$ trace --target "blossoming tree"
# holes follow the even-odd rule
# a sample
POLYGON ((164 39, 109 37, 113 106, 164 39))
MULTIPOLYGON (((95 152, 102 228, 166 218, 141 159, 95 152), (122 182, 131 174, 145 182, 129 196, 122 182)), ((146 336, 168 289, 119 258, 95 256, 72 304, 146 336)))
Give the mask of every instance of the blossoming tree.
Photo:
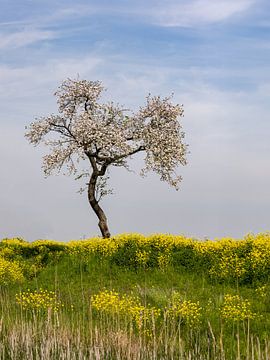
POLYGON ((159 175, 161 180, 165 181, 177 189, 182 177, 175 174, 177 166, 186 164, 187 145, 183 142, 184 136, 179 120, 183 115, 183 106, 171 104, 171 97, 162 99, 158 96, 153 97, 149 95, 146 100, 146 105, 142 107, 135 113, 129 111, 112 102, 106 103, 100 103, 100 95, 104 89, 100 81, 73 80, 69 79, 61 84, 56 94, 60 114, 40 118, 30 124, 25 135, 29 142, 34 145, 42 143, 50 147, 50 153, 43 158, 43 169, 46 176, 50 175, 55 171, 60 171, 65 165, 68 170, 68 174, 77 174, 76 179, 86 176, 89 178, 87 185, 89 203, 99 219, 99 227, 103 237, 108 238, 110 234, 105 214, 100 206, 99 202, 102 197, 111 192, 106 188, 108 168, 112 166, 121 166, 128 169, 127 160, 133 155, 143 151, 145 155, 145 166, 140 173, 143 177, 150 169, 159 175), (81 173, 80 160, 89 160, 89 171, 81 173))

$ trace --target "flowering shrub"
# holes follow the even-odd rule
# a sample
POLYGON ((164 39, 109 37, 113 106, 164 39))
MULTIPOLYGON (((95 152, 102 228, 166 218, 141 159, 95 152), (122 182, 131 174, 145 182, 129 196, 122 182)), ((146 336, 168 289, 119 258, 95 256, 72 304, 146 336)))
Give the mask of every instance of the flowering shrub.
POLYGON ((18 282, 21 282, 25 279, 18 263, 14 261, 10 261, 0 257, 0 285, 6 285, 18 282))
POLYGON ((210 277, 224 281, 231 281, 236 279, 240 282, 250 282, 254 280, 259 280, 267 278, 270 274, 270 258, 268 255, 270 252, 270 233, 254 235, 248 235, 244 240, 238 240, 227 238, 216 240, 200 241, 180 236, 158 234, 147 237, 137 234, 127 234, 116 237, 111 240, 117 242, 117 247, 110 257, 111 261, 121 265, 136 267, 143 261, 145 268, 150 267, 159 267, 164 268, 170 263, 176 267, 180 266, 186 270, 208 273, 210 277))
POLYGON ((140 268, 146 269, 156 267, 164 269, 170 264, 177 269, 207 274, 213 279, 221 281, 234 281, 250 283, 254 281, 266 281, 270 275, 270 233, 246 236, 242 241, 229 238, 201 241, 185 237, 166 234, 157 234, 147 237, 135 233, 133 234, 123 234, 107 239, 95 238, 64 243, 46 240, 41 240, 31 243, 18 239, 5 239, 0 242, 0 255, 4 260, 19 262, 26 276, 30 276, 43 268, 49 263, 58 261, 63 256, 68 256, 74 261, 88 263, 93 256, 101 260, 103 259, 119 266, 124 266, 135 269, 140 268))
POLYGON ((0 256, 8 260, 20 260, 22 259, 24 254, 27 253, 27 250, 29 246, 29 243, 19 238, 12 238, 10 239, 4 239, 0 241, 0 256))
POLYGON ((229 252, 224 254, 219 261, 216 261, 209 270, 209 273, 212 277, 222 279, 222 280, 229 279, 240 279, 245 275, 247 271, 246 266, 246 262, 245 258, 241 258, 236 254, 235 254, 229 252))

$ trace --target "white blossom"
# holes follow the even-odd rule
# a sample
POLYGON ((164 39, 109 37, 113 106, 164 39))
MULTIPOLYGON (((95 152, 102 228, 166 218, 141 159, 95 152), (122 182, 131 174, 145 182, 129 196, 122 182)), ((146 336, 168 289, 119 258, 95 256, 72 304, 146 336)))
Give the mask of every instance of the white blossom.
POLYGON ((150 170, 157 173, 161 179, 176 188, 181 180, 180 176, 176 175, 177 166, 186 164, 187 145, 183 141, 185 137, 178 119, 183 116, 183 106, 171 103, 171 97, 163 99, 158 96, 153 97, 148 95, 145 106, 141 107, 137 113, 133 113, 113 103, 100 103, 100 95, 104 89, 100 81, 74 80, 69 79, 63 82, 56 93, 59 110, 59 115, 51 115, 37 119, 29 126, 25 135, 29 142, 34 145, 44 143, 50 147, 50 153, 43 158, 43 169, 46 175, 50 175, 55 171, 60 171, 65 165, 70 173, 76 173, 80 160, 90 159, 93 170, 99 172, 99 176, 104 176, 107 169, 110 165, 128 167, 127 159, 138 152, 145 152, 145 165, 140 174, 144 176, 150 170))

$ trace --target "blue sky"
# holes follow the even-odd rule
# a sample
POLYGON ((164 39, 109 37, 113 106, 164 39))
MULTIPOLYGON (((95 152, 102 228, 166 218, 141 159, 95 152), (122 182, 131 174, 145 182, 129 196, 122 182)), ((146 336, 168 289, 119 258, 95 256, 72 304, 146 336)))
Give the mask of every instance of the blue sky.
MULTIPOLYGON (((149 92, 164 96, 174 92, 174 100, 185 105, 185 117, 182 122, 190 148, 187 167, 178 170, 183 177, 181 189, 177 193, 152 174, 145 179, 121 169, 111 171, 111 184, 116 194, 103 200, 103 206, 107 214, 112 233, 133 232, 149 233, 162 232, 209 238, 228 236, 241 237, 249 232, 269 231, 270 194, 269 190, 270 170, 269 164, 270 150, 269 134, 270 94, 270 4, 264 0, 212 0, 85 1, 0 1, 1 8, 0 21, 0 159, 2 166, 0 177, 0 237, 21 236, 27 239, 50 238, 65 240, 98 234, 97 222, 84 196, 75 193, 79 186, 74 180, 60 175, 45 180, 41 170, 41 158, 46 150, 31 148, 24 139, 24 127, 36 117, 57 112, 56 102, 52 94, 64 78, 78 76, 91 80, 101 80, 108 89, 105 96, 135 109, 141 105, 149 92)), ((142 164, 142 158, 134 158, 131 164, 136 171, 142 164)))

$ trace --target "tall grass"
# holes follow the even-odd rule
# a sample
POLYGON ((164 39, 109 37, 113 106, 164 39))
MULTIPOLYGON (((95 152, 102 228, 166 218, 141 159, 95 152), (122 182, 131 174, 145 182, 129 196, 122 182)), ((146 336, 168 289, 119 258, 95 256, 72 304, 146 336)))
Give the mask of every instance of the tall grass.
POLYGON ((180 321, 169 319, 165 315, 158 321, 153 317, 149 327, 141 330, 136 329, 131 319, 122 317, 117 314, 103 314, 99 315, 93 310, 89 301, 84 304, 85 312, 73 310, 67 306, 54 314, 50 309, 45 312, 24 311, 21 307, 11 303, 6 292, 1 291, 1 297, 2 311, 0 323, 0 359, 68 359, 184 359, 259 359, 268 359, 270 355, 269 338, 261 338, 247 329, 248 323, 236 324, 228 328, 222 323, 219 329, 213 329, 209 320, 206 325, 199 328, 188 327, 180 321))

